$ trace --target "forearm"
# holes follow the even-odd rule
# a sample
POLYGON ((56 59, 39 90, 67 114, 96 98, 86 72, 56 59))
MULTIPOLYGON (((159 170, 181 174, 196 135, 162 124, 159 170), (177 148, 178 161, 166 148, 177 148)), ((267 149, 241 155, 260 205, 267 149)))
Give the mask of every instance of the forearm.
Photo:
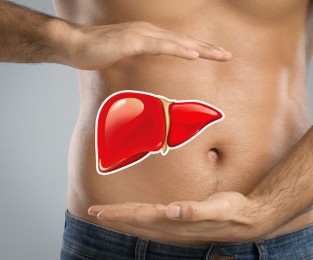
POLYGON ((228 52, 211 44, 194 39, 180 33, 173 32, 166 30, 146 22, 139 21, 108 25, 88 26, 72 24, 63 20, 34 11, 0 0, 0 61, 29 63, 32 62, 50 62, 59 63, 80 69, 87 70, 91 70, 104 69, 125 58, 137 55, 145 54, 154 55, 166 55, 191 60, 199 58, 220 61, 227 61, 231 59, 231 53, 228 52))
POLYGON ((4 1, 0 1, 0 61, 5 62, 31 63, 48 62, 61 63, 66 64, 66 61, 70 42, 66 42, 65 37, 67 28, 71 25, 60 19, 35 11, 4 1))
MULTIPOLYGON (((313 126, 307 132, 293 148, 276 166, 272 168, 266 176, 255 188, 251 193, 251 197, 256 198, 261 203, 264 215, 269 217, 272 223, 270 224, 275 228, 277 228, 304 212, 313 206, 313 126)), ((268 218, 263 220, 268 222, 268 218)))

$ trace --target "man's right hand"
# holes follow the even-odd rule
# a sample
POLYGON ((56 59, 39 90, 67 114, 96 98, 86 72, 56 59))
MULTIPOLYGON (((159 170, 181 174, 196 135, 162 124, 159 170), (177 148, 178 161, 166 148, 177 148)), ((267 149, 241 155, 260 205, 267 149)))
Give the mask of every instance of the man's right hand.
POLYGON ((216 47, 211 44, 196 40, 183 34, 166 30, 146 22, 130 22, 117 24, 97 26, 88 26, 73 24, 39 12, 35 12, 24 7, 5 1, 0 1, 0 61, 11 62, 29 63, 48 62, 65 64, 79 69, 88 70, 103 69, 126 57, 144 54, 161 55, 169 55, 191 60, 201 58, 222 61, 226 61, 231 59, 231 54, 216 47))
POLYGON ((140 22, 130 22, 118 24, 98 26, 72 26, 68 27, 68 39, 65 34, 64 40, 68 40, 67 46, 67 60, 62 62, 67 65, 84 70, 88 70, 103 69, 108 67, 121 59, 132 56, 144 54, 161 55, 169 55, 191 60, 201 58, 219 61, 227 61, 233 56, 228 52, 211 44, 200 41, 183 34, 166 30, 146 22, 138 21, 140 22))

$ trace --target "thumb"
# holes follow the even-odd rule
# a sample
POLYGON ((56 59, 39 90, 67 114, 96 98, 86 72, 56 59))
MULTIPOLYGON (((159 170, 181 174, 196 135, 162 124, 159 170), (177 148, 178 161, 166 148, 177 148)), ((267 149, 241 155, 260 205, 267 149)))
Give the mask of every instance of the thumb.
POLYGON ((220 192, 212 195, 207 200, 201 201, 185 201, 175 202, 168 205, 166 209, 166 213, 167 217, 173 220, 190 221, 202 221, 206 220, 211 221, 229 221, 242 205, 242 195, 240 196, 235 192, 220 192))
POLYGON ((181 202, 177 202, 169 204, 166 209, 166 213, 167 217, 174 220, 189 221, 197 221, 206 220, 207 218, 207 212, 206 205, 205 201, 201 202, 193 201, 179 201, 181 202))

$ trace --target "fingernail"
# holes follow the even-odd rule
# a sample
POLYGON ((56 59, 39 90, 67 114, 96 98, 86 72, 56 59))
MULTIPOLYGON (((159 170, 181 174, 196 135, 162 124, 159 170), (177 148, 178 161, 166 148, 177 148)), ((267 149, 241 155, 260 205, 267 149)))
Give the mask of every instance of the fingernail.
POLYGON ((188 51, 188 54, 189 52, 192 56, 197 57, 199 56, 199 52, 196 51, 191 49, 186 50, 188 51))
POLYGON ((229 51, 225 51, 223 52, 224 56, 228 57, 232 57, 232 53, 228 52, 229 51))
POLYGON ((180 217, 181 211, 181 207, 178 205, 172 205, 168 207, 167 208, 166 212, 168 217, 176 218, 180 217))
POLYGON ((91 207, 89 210, 88 208, 88 214, 92 216, 97 216, 97 214, 98 212, 93 211, 91 207))
POLYGON ((230 52, 223 49, 224 50, 220 50, 220 54, 221 53, 225 56, 232 56, 232 54, 230 52))

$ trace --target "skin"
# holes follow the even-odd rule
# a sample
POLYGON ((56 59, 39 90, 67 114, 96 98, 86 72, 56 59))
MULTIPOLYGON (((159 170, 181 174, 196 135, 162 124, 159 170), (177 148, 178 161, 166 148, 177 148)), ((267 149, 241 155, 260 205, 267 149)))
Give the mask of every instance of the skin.
POLYGON ((68 22, 18 9, 0 0, 1 24, 11 24, 0 32, 8 37, 0 37, 0 57, 2 61, 23 62, 53 62, 65 64, 79 69, 80 111, 71 142, 69 156, 68 207, 70 213, 91 222, 123 232, 175 244, 192 245, 205 245, 212 241, 248 241, 274 236, 295 230, 313 222, 312 204, 313 200, 312 182, 313 144, 313 132, 307 104, 306 83, 307 71, 312 52, 311 35, 311 23, 310 1, 287 0, 282 4, 269 1, 211 1, 199 0, 190 2, 186 0, 160 1, 156 4, 140 0, 130 2, 125 0, 97 1, 70 1, 54 0, 57 14, 68 22), (226 116, 223 121, 210 127, 191 142, 177 150, 170 151, 167 156, 153 155, 140 163, 117 174, 100 177, 95 170, 94 126, 97 110, 104 99, 114 92, 123 89, 142 90, 175 99, 195 99, 210 103, 221 109, 226 116), (25 15, 25 27, 14 20, 14 12, 25 15), (180 205, 180 217, 172 217, 178 211, 172 205, 180 205), (21 37, 29 29, 33 38, 21 37), (217 45, 229 50, 232 54, 219 50, 217 45), (200 53, 193 56, 187 49, 200 53), (17 44, 12 49, 12 42, 17 44))

